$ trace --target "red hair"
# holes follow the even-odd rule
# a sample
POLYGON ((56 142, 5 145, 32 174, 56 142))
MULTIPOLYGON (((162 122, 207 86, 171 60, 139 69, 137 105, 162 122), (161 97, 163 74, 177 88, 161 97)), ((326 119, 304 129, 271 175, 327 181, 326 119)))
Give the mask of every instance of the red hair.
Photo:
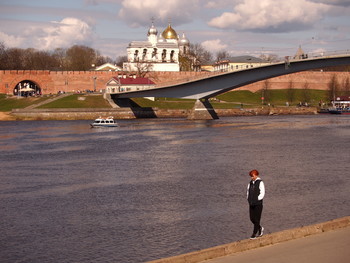
POLYGON ((250 177, 251 176, 258 176, 259 174, 258 170, 255 170, 255 169, 249 172, 250 177))

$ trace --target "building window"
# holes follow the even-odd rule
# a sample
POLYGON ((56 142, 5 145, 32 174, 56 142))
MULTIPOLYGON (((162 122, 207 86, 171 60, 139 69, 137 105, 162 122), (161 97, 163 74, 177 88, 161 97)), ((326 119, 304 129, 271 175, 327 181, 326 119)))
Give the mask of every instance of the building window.
POLYGON ((174 62, 174 55, 175 51, 173 49, 170 54, 170 61, 173 62, 174 62))
POLYGON ((135 49, 134 57, 134 61, 138 61, 139 60, 138 57, 138 52, 140 51, 136 50, 135 49))
POLYGON ((143 50, 142 61, 145 61, 147 52, 147 49, 145 49, 143 50))
POLYGON ((156 58, 157 52, 157 48, 154 48, 152 54, 152 58, 156 58))
POLYGON ((167 52, 165 48, 162 53, 162 62, 166 62, 166 54, 167 52))

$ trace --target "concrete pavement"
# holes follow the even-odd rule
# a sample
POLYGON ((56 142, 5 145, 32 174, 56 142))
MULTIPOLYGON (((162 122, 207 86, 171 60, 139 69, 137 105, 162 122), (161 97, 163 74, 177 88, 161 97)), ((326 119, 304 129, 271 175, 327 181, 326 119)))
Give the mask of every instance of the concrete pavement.
POLYGON ((350 227, 340 229, 313 235, 293 240, 247 251, 241 252, 219 258, 203 261, 206 263, 245 263, 249 262, 270 263, 346 263, 350 262, 350 227))
POLYGON ((225 263, 232 262, 236 263, 245 262, 250 262, 250 260, 255 260, 260 263, 268 262, 269 263, 289 263, 293 262, 304 263, 345 263, 349 262, 350 254, 349 243, 350 245, 350 216, 347 217, 341 218, 322 223, 283 231, 265 235, 252 241, 248 239, 222 245, 172 257, 151 261, 148 263, 225 263))

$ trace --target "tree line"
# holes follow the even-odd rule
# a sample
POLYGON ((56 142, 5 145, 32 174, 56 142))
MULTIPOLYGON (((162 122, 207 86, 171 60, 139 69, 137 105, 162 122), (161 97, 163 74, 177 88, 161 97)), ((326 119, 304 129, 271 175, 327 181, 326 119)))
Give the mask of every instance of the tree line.
MULTIPOLYGON (((0 70, 31 70, 74 71, 85 71, 90 70, 94 67, 97 67, 106 63, 111 63, 122 67, 123 63, 127 61, 127 56, 120 56, 114 60, 110 57, 101 55, 99 51, 84 45, 74 45, 68 48, 57 48, 51 51, 46 51, 29 48, 24 49, 20 48, 9 48, 4 45, 4 43, 0 42, 0 70)), ((210 52, 204 49, 201 44, 191 44, 189 51, 190 56, 180 58, 180 66, 182 70, 189 70, 193 68, 193 64, 199 65, 208 63, 212 60, 213 56, 210 52)), ((217 53, 217 60, 229 55, 225 50, 217 53)))
MULTIPOLYGON (((31 48, 24 49, 20 48, 7 48, 4 44, 0 42, 0 70, 63 70, 61 71, 70 70, 82 71, 91 70, 94 66, 98 66, 108 62, 116 64, 121 62, 117 61, 114 61, 109 57, 101 55, 99 51, 83 45, 74 45, 69 48, 57 48, 52 51, 44 51, 31 48)), ((125 58, 119 58, 119 60, 123 60, 125 58)))

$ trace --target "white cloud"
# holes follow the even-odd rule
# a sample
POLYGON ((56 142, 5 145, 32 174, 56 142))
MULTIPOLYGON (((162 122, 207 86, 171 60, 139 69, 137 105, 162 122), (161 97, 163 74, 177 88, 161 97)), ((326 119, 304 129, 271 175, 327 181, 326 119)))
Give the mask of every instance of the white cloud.
POLYGON ((166 0, 168 1, 160 0, 125 0, 122 2, 122 6, 119 11, 118 16, 125 21, 131 26, 136 27, 142 26, 150 24, 150 20, 152 17, 156 19, 156 24, 162 23, 163 25, 167 23, 170 18, 171 23, 177 25, 186 23, 192 21, 194 17, 194 13, 199 10, 199 0, 166 0))
POLYGON ((52 49, 58 47, 67 47, 73 44, 82 44, 92 42, 92 37, 93 35, 91 27, 85 22, 75 18, 65 18, 59 22, 54 22, 48 27, 43 29, 43 36, 38 38, 37 43, 42 45, 46 49, 52 49))
POLYGON ((224 50, 228 47, 227 45, 222 43, 220 39, 217 39, 213 40, 208 40, 201 43, 203 44, 201 44, 206 50, 210 50, 213 54, 214 53, 224 50))
MULTIPOLYGON (((32 47, 41 50, 52 50, 56 48, 62 48, 69 47, 75 44, 91 44, 93 40, 93 29, 85 22, 76 18, 65 18, 59 22, 41 23, 34 23, 24 26, 23 27, 22 31, 16 30, 16 33, 12 34, 0 32, 0 41, 4 42, 7 47, 32 47)), ((18 29, 19 25, 17 25, 18 29)))
POLYGON ((24 39, 23 37, 10 35, 3 32, 0 32, 0 41, 4 43, 6 47, 17 47, 21 45, 22 42, 23 44, 24 39))
POLYGON ((325 13, 330 7, 324 4, 312 2, 305 0, 282 1, 268 0, 262 0, 258 1, 252 0, 243 0, 242 2, 234 7, 232 12, 226 12, 217 17, 214 18, 207 24, 216 28, 227 29, 234 29, 246 31, 250 31, 283 32, 300 30, 311 26, 322 18, 325 13))

